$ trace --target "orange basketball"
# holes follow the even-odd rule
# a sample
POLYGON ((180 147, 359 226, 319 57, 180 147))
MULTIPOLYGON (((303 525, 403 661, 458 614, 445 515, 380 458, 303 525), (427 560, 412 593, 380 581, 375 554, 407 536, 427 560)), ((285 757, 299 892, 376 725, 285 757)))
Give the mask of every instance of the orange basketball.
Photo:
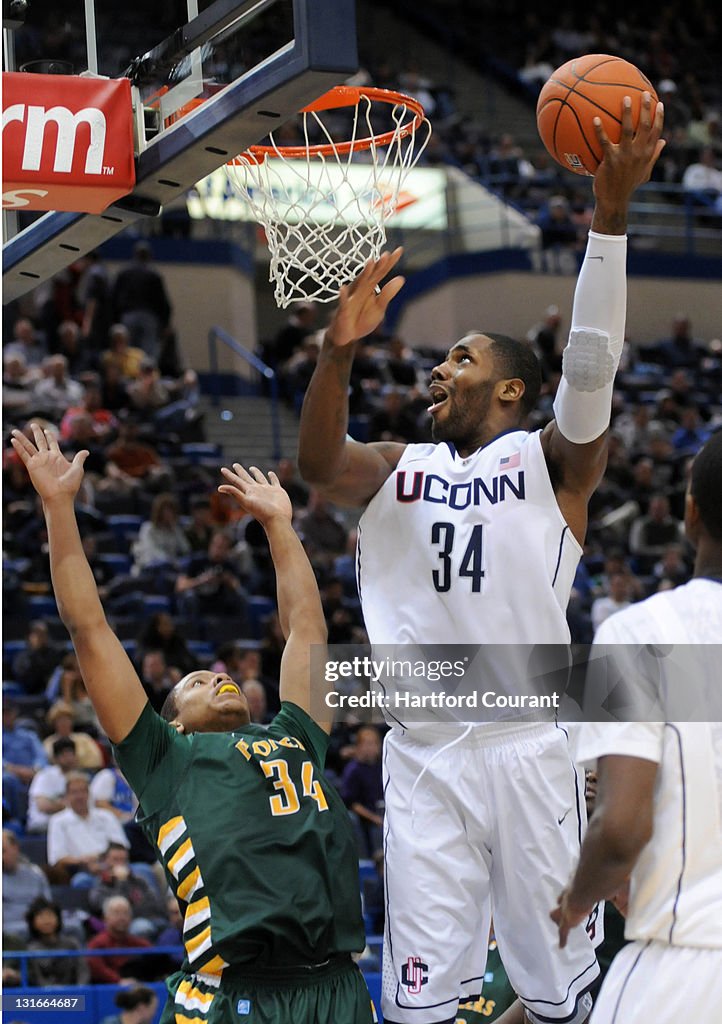
POLYGON ((631 96, 633 123, 638 124, 642 93, 648 90, 656 103, 657 95, 649 80, 634 65, 618 57, 602 54, 591 54, 572 59, 556 70, 542 88, 537 102, 537 123, 540 136, 546 148, 558 163, 576 173, 594 175, 603 155, 592 121, 598 115, 611 142, 618 143, 621 135, 621 124, 624 96, 631 96))

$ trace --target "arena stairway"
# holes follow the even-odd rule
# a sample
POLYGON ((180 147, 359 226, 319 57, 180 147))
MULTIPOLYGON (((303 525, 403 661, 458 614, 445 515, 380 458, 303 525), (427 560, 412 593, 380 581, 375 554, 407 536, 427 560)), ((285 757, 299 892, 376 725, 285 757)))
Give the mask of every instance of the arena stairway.
POLYGON ((362 54, 374 53, 374 40, 381 38, 394 40, 396 67, 412 66, 436 85, 446 85, 451 88, 458 116, 472 118, 488 135, 497 136, 503 133, 511 133, 520 145, 534 149, 540 146, 536 127, 533 104, 513 95, 493 76, 480 72, 458 55, 452 60, 447 46, 441 45, 433 39, 429 32, 413 25, 377 0, 358 0, 358 26, 360 50, 362 54))
MULTIPOLYGON (((270 398, 253 395, 235 396, 221 396, 220 403, 216 408, 212 403, 209 395, 202 395, 200 405, 201 410, 204 414, 204 433, 207 442, 222 445, 225 460, 256 464, 263 469, 271 467, 278 461, 274 457, 270 398)), ((281 456, 296 459, 299 425, 297 416, 291 408, 279 402, 278 408, 279 418, 281 456)))

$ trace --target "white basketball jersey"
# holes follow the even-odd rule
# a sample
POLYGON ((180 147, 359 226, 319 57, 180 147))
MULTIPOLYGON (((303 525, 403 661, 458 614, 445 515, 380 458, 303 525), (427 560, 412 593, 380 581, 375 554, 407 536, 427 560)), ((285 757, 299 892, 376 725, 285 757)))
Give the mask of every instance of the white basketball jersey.
MULTIPOLYGON (((614 754, 640 757, 660 764, 655 793, 653 836, 640 855, 631 877, 629 909, 625 932, 628 939, 655 940, 673 945, 722 949, 722 722, 668 721, 663 722, 591 723, 579 726, 578 753, 581 761, 614 754)), ((705 674, 719 688, 722 684, 718 645, 722 639, 722 583, 699 578, 672 591, 660 593, 607 619, 595 638, 595 644, 659 645, 665 656, 658 659, 660 704, 663 708, 676 693, 689 694, 705 674), (690 659, 694 659, 694 680, 690 679, 690 659)))
POLYGON ((514 430, 501 435, 464 459, 450 443, 408 445, 396 468, 372 500, 360 520, 357 553, 357 580, 366 628, 372 644, 567 644, 570 638, 565 612, 581 549, 564 520, 554 494, 538 432, 514 430))

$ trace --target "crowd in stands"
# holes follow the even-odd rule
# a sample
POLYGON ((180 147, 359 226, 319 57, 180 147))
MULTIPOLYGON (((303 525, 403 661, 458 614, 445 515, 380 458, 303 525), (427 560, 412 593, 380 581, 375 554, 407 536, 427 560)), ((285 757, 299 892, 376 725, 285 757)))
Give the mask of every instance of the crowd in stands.
MULTIPOLYGON (((719 13, 708 4, 669 0, 660 8, 632 7, 619 14, 608 6, 585 12, 567 0, 555 6, 553 20, 527 5, 480 3, 469 5, 461 0, 430 0, 420 8, 410 0, 377 0, 429 36, 454 60, 489 75, 528 104, 528 137, 516 140, 507 130, 490 130, 481 117, 469 114, 454 82, 428 76, 418 67, 406 39, 374 40, 373 48, 361 47, 362 67, 350 82, 404 91, 420 99, 435 129, 421 165, 453 164, 514 203, 540 224, 543 246, 581 249, 591 213, 590 182, 562 170, 544 149, 534 130, 534 107, 539 90, 556 67, 582 53, 609 53, 625 58, 644 70, 664 103, 666 147, 654 170, 654 182, 672 187, 657 198, 678 205, 686 200, 691 218, 700 227, 719 228, 722 211, 722 33, 719 13)), ((28 24, 17 34, 18 60, 51 56, 81 67, 84 57, 84 31, 74 17, 61 18, 60 5, 41 28, 28 24)), ((212 83, 223 84, 272 49, 276 26, 273 11, 257 20, 252 31, 222 42, 204 61, 205 74, 212 83)), ((101 19, 99 26, 105 74, 122 74, 133 57, 148 50, 148 41, 127 11, 105 14, 113 19, 113 30, 101 19)), ((86 322, 80 326, 87 338, 107 336, 106 284, 101 271, 86 275, 86 322)), ((126 321, 134 334, 168 324, 169 308, 164 293, 153 288, 141 309, 128 309, 126 321)), ((117 280, 115 300, 124 301, 127 289, 136 296, 142 289, 140 261, 117 280)), ((78 369, 77 330, 65 325, 56 349, 68 359, 71 370, 78 369)), ((134 388, 137 402, 161 402, 162 384, 143 377, 134 388)), ((346 138, 351 123, 341 110, 324 115, 331 137, 346 138)), ((167 7, 152 18, 158 33, 168 35, 184 15, 167 7)), ((301 142, 300 127, 289 122, 274 133, 279 145, 301 142)), ((55 376, 63 388, 61 364, 43 368, 51 402, 55 376)), ((121 362, 142 358, 119 339, 121 362)), ((175 233, 182 210, 162 220, 163 228, 175 233)), ((163 353, 146 345, 147 353, 163 367, 163 353)), ((300 374, 309 371, 301 360, 300 374)), ((22 366, 9 372, 22 375, 22 366)))
MULTIPOLYGON (((34 296, 35 303, 10 323, 2 354, 7 384, 3 394, 5 439, 12 427, 42 421, 69 457, 82 447, 91 451, 77 509, 84 547, 112 624, 133 660, 153 707, 160 710, 170 690, 185 673, 201 666, 229 672, 246 693, 253 721, 267 723, 280 707, 278 680, 283 641, 275 609, 275 581, 264 533, 218 491, 221 447, 204 442, 196 376, 179 365, 172 341, 172 306, 145 243, 139 243, 133 265, 111 280, 97 255, 80 261, 34 296), (61 339, 73 337, 73 363, 57 351, 61 339), (95 329, 102 319, 106 336, 95 329)), ((50 590, 47 542, 41 511, 23 466, 6 443, 3 454, 3 813, 4 933, 13 948, 48 948, 48 959, 34 958, 28 977, 33 985, 154 979, 168 973, 169 961, 152 957, 54 958, 51 950, 181 944, 179 912, 156 869, 154 854, 134 820, 137 802, 116 764, 91 704, 50 590)), ((363 640, 353 569, 353 533, 336 511, 297 478, 292 460, 284 459, 275 468, 294 500, 297 527, 318 571, 332 643, 363 640)), ((380 846, 380 731, 356 738, 353 721, 334 745, 333 775, 357 820, 360 857, 371 857, 380 846)), ((281 352, 293 361, 306 336, 302 329, 281 352)), ((17 984, 17 965, 6 963, 5 981, 17 984)), ((299 380, 294 375, 287 392, 291 401, 299 380)))
MULTIPOLYGON (((279 708, 278 679, 283 640, 275 610, 272 566, 262 530, 216 491, 223 457, 244 458, 205 442, 196 373, 183 365, 174 335, 172 302, 146 243, 139 242, 133 262, 112 280, 100 257, 91 253, 36 291, 33 312, 7 320, 3 350, 3 435, 36 419, 55 432, 66 455, 90 449, 78 513, 84 545, 111 623, 133 661, 156 710, 183 674, 199 666, 227 671, 247 695, 253 722, 268 722, 279 708)), ((90 703, 50 591, 47 543, 41 512, 24 468, 10 447, 3 448, 3 936, 7 948, 47 950, 48 956, 30 961, 33 984, 152 980, 168 973, 169 960, 159 957, 56 958, 52 950, 181 945, 179 909, 155 871, 153 854, 133 819, 137 802, 117 767, 90 703)), ((591 502, 588 539, 574 585, 568 618, 575 643, 589 643, 604 618, 632 602, 690 579, 692 560, 680 528, 690 461, 712 431, 722 428, 722 342, 695 337, 689 316, 680 313, 667 336, 642 349, 630 339, 618 377, 607 474, 591 502)), ((686 166, 704 149, 696 188, 717 187, 722 143, 713 102, 699 92, 682 58, 697 53, 704 18, 710 38, 720 39, 714 10, 691 5, 688 22, 661 18, 651 38, 636 29, 632 10, 625 30, 601 26, 580 34, 573 19, 555 32, 533 31, 528 19, 505 35, 521 78, 533 89, 565 56, 590 48, 622 54, 648 68, 665 99, 673 135, 660 171, 666 180, 682 181, 686 166), (513 50, 522 36, 538 40, 532 50, 513 50)), ((423 99, 437 130, 426 161, 448 160, 500 187, 512 201, 537 203, 544 244, 577 244, 589 225, 588 193, 574 189, 541 151, 527 157, 508 135, 493 139, 460 116, 450 89, 381 63, 367 72, 374 85, 404 88, 423 99)), ((351 384, 351 433, 359 440, 423 441, 429 439, 427 383, 438 356, 380 332, 359 344, 351 384)), ((366 641, 354 577, 355 524, 299 479, 291 459, 274 467, 295 504, 295 523, 317 573, 331 645, 352 645, 366 641)), ((381 729, 348 715, 334 728, 327 770, 344 797, 357 829, 360 855, 375 865, 364 889, 368 930, 376 935, 383 927, 381 729)), ((261 354, 281 375, 283 398, 297 410, 319 354, 319 314, 313 303, 301 303, 261 354)), ((543 365, 542 401, 528 426, 541 428, 550 417, 566 335, 559 310, 550 306, 526 336, 543 365)), ((140 985, 137 1002, 119 1009, 140 1021, 156 996, 140 985)), ((469 22, 469 5, 438 1, 436 8, 469 22)), ((5 984, 18 984, 18 965, 4 961, 5 984)))
MULTIPOLYGON (((642 68, 665 105, 665 137, 669 140, 653 174, 656 181, 683 184, 692 191, 719 196, 719 172, 722 155, 722 80, 719 71, 722 48, 722 25, 718 12, 707 5, 670 0, 659 9, 638 5, 622 13, 605 6, 590 12, 568 2, 555 5, 553 20, 545 17, 544 11, 513 3, 500 6, 485 2, 469 6, 460 0, 433 0, 419 8, 409 0, 389 0, 388 5, 470 65, 492 74, 534 106, 538 92, 555 69, 573 57, 586 53, 614 54, 642 68), (685 180, 686 168, 699 162, 709 168, 707 173, 698 172, 685 180)), ((589 193, 566 174, 562 175, 538 142, 526 151, 507 134, 494 137, 463 113, 463 105, 446 82, 433 82, 414 71, 419 89, 431 99, 430 111, 437 137, 431 153, 497 186, 532 209, 551 195, 561 194, 574 209, 589 193)), ((374 84, 398 88, 409 82, 409 72, 392 72, 383 55, 381 61, 367 66, 374 84)))
MULTIPOLYGON (((146 365, 171 388, 189 372, 163 378, 144 347, 162 340, 172 321, 157 318, 149 335, 137 336, 142 356, 119 365, 106 358, 127 330, 114 307, 104 347, 84 333, 90 301, 82 285, 89 268, 96 274, 101 263, 96 258, 71 267, 77 290, 66 293, 68 322, 77 325, 76 354, 80 370, 52 378, 52 386, 37 390, 41 375, 4 392, 5 431, 40 418, 70 456, 82 446, 90 450, 78 513, 84 545, 113 628, 134 661, 151 703, 159 711, 175 682, 198 665, 229 672, 248 697, 253 722, 268 722, 279 708, 278 677, 283 641, 275 609, 273 572, 262 530, 216 492, 224 452, 201 440, 202 419, 193 417, 189 442, 185 412, 198 407, 188 398, 181 425, 157 418, 156 409, 133 409, 130 389, 146 365), (104 398, 104 367, 114 366, 112 409, 104 398), (72 409, 86 426, 78 435, 72 409)), ((178 918, 155 871, 153 853, 133 819, 137 802, 116 765, 96 717, 50 591, 47 543, 41 514, 23 465, 4 447, 3 852, 5 931, 14 948, 48 948, 48 958, 34 961, 34 978, 84 976, 85 964, 51 956, 52 948, 138 946, 180 939, 178 918)), ((684 493, 691 459, 710 433, 722 427, 722 343, 695 337, 689 316, 679 314, 668 336, 642 349, 629 340, 617 383, 607 474, 591 502, 588 539, 574 585, 568 616, 574 642, 587 644, 606 617, 642 597, 690 579, 691 554, 682 536, 684 493)), ((429 438, 427 383, 436 356, 380 331, 360 343, 351 384, 351 433, 360 440, 422 441, 429 438)), ((300 480, 290 458, 275 467, 293 499, 295 523, 317 574, 331 645, 363 644, 366 640, 355 583, 355 523, 300 480)), ((358 833, 359 855, 371 864, 364 886, 367 927, 377 932, 383 919, 381 833, 383 815, 380 757, 382 728, 347 714, 336 726, 331 741, 327 773, 343 794, 358 833)), ((264 346, 263 355, 280 373, 285 401, 298 410, 309 375, 298 367, 315 361, 320 341, 317 307, 304 303, 264 346)), ((544 382, 541 401, 528 426, 541 427, 550 418, 566 332, 558 309, 550 306, 528 332, 527 341, 540 358, 544 382)), ((43 366, 58 342, 43 302, 36 316, 20 316, 4 350, 4 366, 17 363, 21 346, 26 366, 43 366)), ((129 978, 147 981, 168 972, 168 959, 88 958, 90 980, 129 978)), ((15 967, 8 962, 5 977, 13 984, 15 967)))

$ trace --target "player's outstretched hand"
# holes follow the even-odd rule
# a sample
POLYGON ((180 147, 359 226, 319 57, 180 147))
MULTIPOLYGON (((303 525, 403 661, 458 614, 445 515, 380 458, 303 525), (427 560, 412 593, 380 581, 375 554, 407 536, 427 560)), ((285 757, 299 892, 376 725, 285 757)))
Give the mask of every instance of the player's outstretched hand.
POLYGON ((563 890, 558 899, 558 905, 550 913, 551 920, 559 927, 559 948, 564 948, 567 942, 569 931, 586 920, 591 909, 580 910, 570 905, 568 890, 563 890))
POLYGON ((48 502, 60 496, 74 498, 81 484, 84 474, 83 466, 89 452, 85 450, 79 451, 70 463, 60 451, 55 435, 51 431, 43 430, 38 423, 32 423, 30 427, 34 439, 34 443, 17 429, 12 431, 11 443, 27 469, 32 483, 43 502, 48 502))
POLYGON ((269 471, 268 478, 255 466, 247 470, 238 463, 234 463, 232 469, 223 466, 221 471, 227 483, 220 485, 218 490, 233 497, 239 504, 243 510, 254 516, 263 526, 267 525, 271 520, 279 517, 291 523, 293 512, 290 499, 275 473, 269 471))
POLYGON ((657 101, 655 109, 651 93, 645 92, 642 97, 638 125, 634 128, 631 99, 625 96, 622 117, 622 129, 619 143, 615 144, 610 141, 599 118, 595 118, 594 127, 604 155, 594 177, 594 193, 598 204, 614 204, 620 201, 626 202, 638 186, 649 180, 653 168, 666 143, 661 137, 664 118, 663 104, 657 101))
POLYGON ((336 346, 345 346, 371 333, 383 320, 387 307, 403 286, 405 279, 396 275, 381 288, 380 283, 397 264, 404 250, 400 247, 390 253, 383 252, 378 260, 370 260, 352 284, 342 286, 339 292, 338 305, 325 336, 336 346))

